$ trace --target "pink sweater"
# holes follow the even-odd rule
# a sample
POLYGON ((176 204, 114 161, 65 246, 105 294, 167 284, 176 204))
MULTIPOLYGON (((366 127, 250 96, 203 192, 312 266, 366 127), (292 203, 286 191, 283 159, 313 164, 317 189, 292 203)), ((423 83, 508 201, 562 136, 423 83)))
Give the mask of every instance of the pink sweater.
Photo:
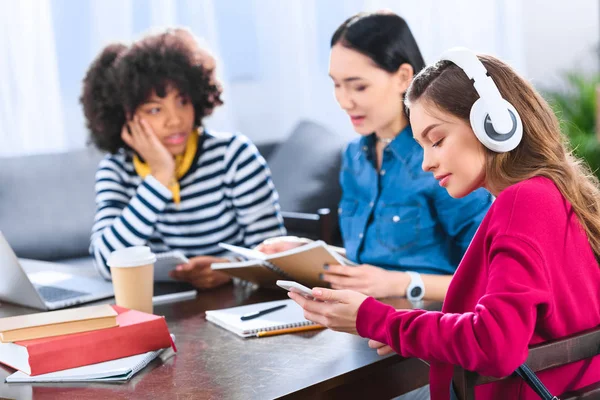
MULTIPOLYGON (((371 298, 365 300, 358 310, 357 326, 358 334, 388 344, 403 357, 418 357, 430 362, 431 399, 448 399, 454 364, 484 375, 498 377, 510 375, 526 359, 530 345, 562 337, 600 325, 600 269, 584 232, 569 203, 549 179, 536 177, 509 187, 498 196, 474 237, 450 285, 442 312, 429 312, 421 310, 396 310, 371 298)), ((541 372, 538 376, 555 396, 600 380, 600 356, 592 359, 541 372)), ((476 387, 476 399, 540 399, 521 379, 514 377, 504 381, 476 387)))

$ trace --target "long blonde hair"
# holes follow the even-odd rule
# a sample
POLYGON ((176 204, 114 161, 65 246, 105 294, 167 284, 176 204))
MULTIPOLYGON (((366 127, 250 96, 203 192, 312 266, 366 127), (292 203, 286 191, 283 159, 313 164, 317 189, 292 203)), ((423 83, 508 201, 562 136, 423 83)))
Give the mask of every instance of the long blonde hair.
MULTIPOLYGON (((496 153, 486 148, 486 183, 493 192, 499 192, 511 185, 536 176, 543 176, 553 181, 563 195, 570 203, 586 233, 597 260, 600 260, 600 186, 598 180, 590 171, 588 166, 573 155, 567 140, 560 130, 559 122, 548 104, 527 81, 518 75, 510 66, 491 56, 480 55, 479 58, 496 84, 502 96, 514 106, 520 114, 523 124, 523 140, 514 150, 504 153, 496 153)), ((479 97, 472 83, 461 69, 450 61, 440 61, 424 70, 416 76, 407 92, 406 99, 408 104, 424 99, 430 101, 441 109, 469 123, 470 108, 479 97)))

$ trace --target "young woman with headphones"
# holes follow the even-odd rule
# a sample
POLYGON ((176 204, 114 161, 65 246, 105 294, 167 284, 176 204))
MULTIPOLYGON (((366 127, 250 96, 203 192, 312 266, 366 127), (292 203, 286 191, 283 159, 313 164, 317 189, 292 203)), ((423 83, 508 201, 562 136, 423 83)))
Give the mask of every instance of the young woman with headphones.
MULTIPOLYGON (((359 292, 313 288, 314 302, 291 292, 290 296, 304 308, 306 318, 333 329, 371 338, 369 345, 383 355, 393 351, 405 357, 418 357, 430 362, 431 399, 449 399, 454 364, 487 376, 508 376, 525 362, 530 345, 566 336, 600 325, 600 194, 598 181, 568 150, 552 110, 539 94, 508 65, 491 56, 478 56, 466 49, 454 49, 444 54, 440 61, 426 68, 414 79, 405 96, 415 137, 424 150, 423 169, 434 174, 452 197, 462 197, 483 186, 498 197, 484 219, 452 280, 441 313, 418 310, 397 310, 359 292)), ((539 377, 550 393, 558 394, 600 381, 600 357, 540 372, 539 377)), ((539 396, 521 380, 515 378, 476 387, 476 399, 533 399, 539 396)))

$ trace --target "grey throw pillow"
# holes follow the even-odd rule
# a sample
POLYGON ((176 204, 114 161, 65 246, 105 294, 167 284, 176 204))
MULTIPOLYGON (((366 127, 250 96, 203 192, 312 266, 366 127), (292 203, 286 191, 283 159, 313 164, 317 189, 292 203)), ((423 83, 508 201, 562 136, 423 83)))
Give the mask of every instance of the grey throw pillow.
POLYGON ((88 149, 61 153, 5 158, 0 158, 0 229, 19 257, 50 260, 87 256, 95 209, 94 195, 95 173, 102 155, 98 152, 88 149))
POLYGON ((268 163, 272 173, 275 186, 279 194, 281 207, 283 211, 315 213, 318 209, 326 207, 333 211, 337 210, 341 194, 339 183, 339 176, 342 152, 346 144, 346 139, 313 122, 303 121, 297 125, 290 136, 276 148, 268 159, 268 163))

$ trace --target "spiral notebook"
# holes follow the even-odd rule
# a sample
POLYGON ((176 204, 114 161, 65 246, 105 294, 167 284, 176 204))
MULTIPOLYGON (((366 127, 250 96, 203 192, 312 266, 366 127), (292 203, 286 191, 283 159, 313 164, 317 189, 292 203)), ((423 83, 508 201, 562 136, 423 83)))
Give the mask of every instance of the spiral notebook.
POLYGON ((303 309, 291 299, 282 300, 260 303, 217 310, 206 311, 206 319, 211 322, 240 336, 245 338, 250 337, 256 337, 261 332, 266 332, 276 330, 312 325, 317 325, 312 322, 305 319, 303 309), (257 318, 245 321, 240 320, 242 316, 284 304, 285 308, 266 314, 257 318))
POLYGON ((211 268, 243 280, 249 281, 264 287, 271 287, 276 288, 277 279, 293 280, 310 287, 323 285, 320 275, 323 271, 323 264, 330 264, 355 265, 356 264, 342 256, 339 248, 330 246, 322 241, 315 241, 296 248, 273 254, 265 254, 258 251, 224 243, 218 245, 234 254, 242 256, 247 261, 220 263, 211 264, 211 268))

